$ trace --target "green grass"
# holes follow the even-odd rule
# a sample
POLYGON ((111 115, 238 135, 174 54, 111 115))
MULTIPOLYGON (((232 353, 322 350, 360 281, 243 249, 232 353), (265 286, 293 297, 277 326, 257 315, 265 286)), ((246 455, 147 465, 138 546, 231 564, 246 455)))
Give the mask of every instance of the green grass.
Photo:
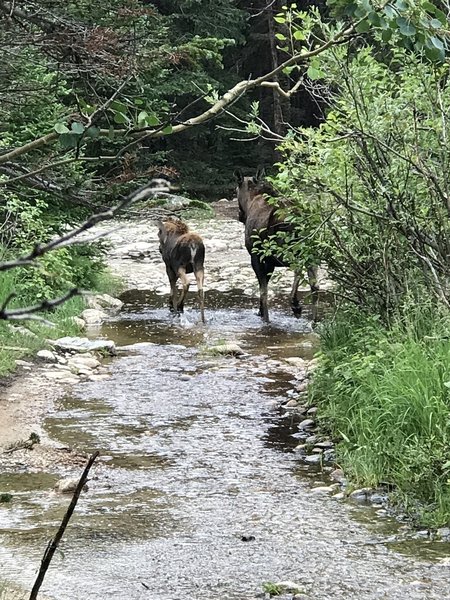
MULTIPOLYGON (((0 321, 0 378, 14 372, 16 366, 15 360, 22 360, 32 356, 39 350, 50 346, 47 340, 65 336, 73 336, 80 335, 80 328, 73 322, 72 317, 80 314, 86 306, 85 301, 82 297, 75 297, 50 312, 41 313, 42 317, 51 322, 54 326, 48 326, 40 322, 31 320, 15 321, 0 321), (26 335, 13 329, 18 326, 24 327, 35 335, 26 335)), ((93 291, 101 293, 117 294, 120 290, 120 281, 114 277, 106 270, 99 270, 93 278, 93 291)), ((17 287, 17 279, 20 274, 16 271, 8 271, 0 275, 0 305, 17 287)), ((9 307, 28 306, 38 302, 33 296, 25 293, 12 301, 9 307)), ((54 298, 61 294, 55 292, 54 298)))
POLYGON ((338 459, 354 484, 376 486, 385 482, 394 486, 393 501, 400 503, 413 519, 424 525, 439 526, 450 523, 450 316, 426 308, 412 311, 397 321, 390 330, 384 329, 376 320, 349 313, 339 315, 321 329, 321 366, 317 371, 309 392, 311 401, 319 404, 321 421, 340 442, 337 447, 338 459))

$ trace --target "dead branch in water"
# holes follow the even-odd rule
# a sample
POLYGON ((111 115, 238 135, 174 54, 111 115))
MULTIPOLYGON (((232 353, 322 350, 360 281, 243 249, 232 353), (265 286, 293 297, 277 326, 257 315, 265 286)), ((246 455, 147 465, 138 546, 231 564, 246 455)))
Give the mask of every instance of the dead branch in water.
POLYGON ((36 600, 37 596, 53 557, 57 549, 76 506, 80 495, 83 488, 86 483, 89 472, 94 462, 99 455, 97 450, 90 458, 78 483, 69 506, 65 514, 58 530, 55 536, 48 544, 42 559, 40 569, 32 589, 29 600, 36 600))

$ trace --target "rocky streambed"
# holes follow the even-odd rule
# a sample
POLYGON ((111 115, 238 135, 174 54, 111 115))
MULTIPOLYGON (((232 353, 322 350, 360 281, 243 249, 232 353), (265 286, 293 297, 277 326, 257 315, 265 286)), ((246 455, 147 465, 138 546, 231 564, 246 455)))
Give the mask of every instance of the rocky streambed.
MULTIPOLYGON (((333 444, 315 431, 315 407, 308 406, 305 394, 318 341, 307 318, 295 320, 290 313, 286 296, 292 276, 283 271, 272 285, 271 324, 265 327, 256 315, 256 287, 242 239, 241 225, 228 218, 191 224, 205 239, 207 247, 206 278, 207 325, 199 325, 195 293, 190 295, 184 317, 175 319, 166 308, 167 282, 157 247, 155 226, 145 220, 117 223, 109 260, 111 268, 127 280, 121 311, 113 315, 100 304, 84 315, 88 339, 109 340, 108 355, 62 344, 40 358, 40 363, 22 367, 26 374, 0 395, 3 420, 27 441, 31 433, 37 433, 41 442, 1 453, 0 491, 11 494, 11 502, 0 504, 0 579, 10 579, 29 589, 45 547, 69 501, 58 481, 78 476, 88 454, 97 449, 102 453, 64 539, 63 555, 56 558, 45 580, 44 596, 58 600, 119 598, 252 600, 279 593, 282 598, 435 599, 450 598, 446 543, 416 538, 388 515, 376 497, 363 490, 351 500, 343 500, 342 475, 333 462, 333 444)), ((0 440, 3 450, 13 441, 2 426, 0 440)))

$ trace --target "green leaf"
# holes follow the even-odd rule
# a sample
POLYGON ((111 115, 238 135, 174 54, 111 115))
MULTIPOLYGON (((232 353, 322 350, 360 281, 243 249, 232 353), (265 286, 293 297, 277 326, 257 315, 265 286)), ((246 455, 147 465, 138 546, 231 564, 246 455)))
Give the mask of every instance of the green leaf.
POLYGON ((356 28, 356 31, 359 33, 364 33, 370 30, 370 24, 368 20, 363 20, 365 21, 361 21, 356 28))
POLYGON ((429 23, 432 28, 437 29, 441 28, 442 26, 442 24, 438 19, 434 18, 432 19, 431 19, 429 23))
POLYGON ((86 135, 91 138, 94 139, 100 136, 100 130, 99 128, 95 126, 90 126, 86 131, 86 135))
POLYGON ((139 98, 135 98, 134 101, 133 101, 136 106, 140 106, 144 104, 144 101, 143 100, 139 98))
POLYGON ((296 30, 293 35, 294 39, 297 40, 305 40, 306 38, 306 37, 303 31, 300 30, 296 30))
POLYGON ((384 42, 388 42, 391 38, 393 33, 391 29, 387 29, 382 31, 382 39, 384 42))
POLYGON ((167 135, 171 134, 173 130, 173 126, 171 125, 167 125, 162 131, 163 134, 167 135))
POLYGON ((155 114, 150 114, 147 119, 147 124, 150 126, 157 126, 161 123, 155 114))
POLYGON ((385 6, 384 11, 388 19, 392 19, 395 18, 396 14, 397 14, 394 8, 389 4, 385 6))
POLYGON ((118 124, 124 124, 128 122, 128 117, 124 114, 120 112, 116 112, 114 115, 114 122, 118 124))
POLYGON ((307 71, 307 76, 312 80, 316 80, 323 76, 320 70, 312 66, 310 66, 307 71))
POLYGON ((69 130, 67 126, 63 123, 59 122, 54 125, 54 129, 57 133, 61 135, 62 134, 69 133, 69 130))
POLYGON ((78 122, 73 122, 71 126, 71 131, 72 133, 77 135, 81 135, 84 133, 85 129, 84 125, 82 123, 78 122))
POLYGON ((111 104, 111 109, 115 112, 126 113, 127 111, 127 107, 124 103, 117 101, 113 101, 111 104))
POLYGON ((137 119, 139 125, 143 125, 147 124, 148 113, 144 110, 143 110, 138 114, 137 119))
POLYGON ((277 39, 282 41, 286 40, 286 36, 285 35, 280 33, 276 33, 275 35, 275 39, 276 37, 277 39))
POLYGON ((64 148, 74 148, 77 146, 79 139, 78 135, 71 133, 64 133, 60 136, 59 140, 61 144, 64 148))
POLYGON ((395 5, 395 6, 398 10, 402 12, 407 10, 408 8, 408 4, 403 0, 396 0, 395 5))
POLYGON ((448 388, 450 389, 450 381, 446 381, 448 382, 444 382, 443 385, 448 388))
POLYGON ((437 49, 443 51, 444 49, 444 45, 442 41, 442 40, 435 36, 431 36, 429 39, 432 45, 437 49))
POLYGON ((275 16, 274 19, 277 23, 283 24, 286 23, 286 18, 283 16, 275 16))

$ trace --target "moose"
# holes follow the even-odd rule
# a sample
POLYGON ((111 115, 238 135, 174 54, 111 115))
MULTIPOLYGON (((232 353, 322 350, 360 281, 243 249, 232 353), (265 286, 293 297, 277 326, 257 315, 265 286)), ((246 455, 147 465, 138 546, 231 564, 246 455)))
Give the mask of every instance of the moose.
POLYGON ((204 292, 203 288, 205 248, 202 238, 197 234, 190 231, 186 223, 174 217, 168 217, 158 222, 159 249, 166 267, 171 289, 169 304, 174 313, 181 313, 184 309, 184 302, 189 289, 189 282, 187 274, 194 273, 197 284, 200 307, 201 321, 205 323, 204 308, 204 292), (182 287, 180 298, 178 300, 177 279, 181 279, 182 287))
MULTIPOLYGON (((239 221, 245 225, 245 245, 251 257, 251 264, 258 281, 260 293, 259 315, 265 323, 269 323, 268 300, 268 284, 275 268, 289 266, 282 257, 275 254, 263 257, 258 253, 257 244, 258 240, 262 242, 282 232, 291 232, 293 227, 278 215, 278 207, 270 205, 266 196, 273 197, 277 196, 276 190, 265 179, 262 171, 258 171, 255 177, 244 177, 239 169, 235 174, 237 181, 237 196, 239 208, 239 221)), ((318 296, 317 275, 317 267, 312 265, 307 268, 309 282, 312 294, 313 312, 313 320, 316 321, 318 296)), ((302 308, 298 298, 298 289, 301 278, 300 272, 295 272, 294 280, 290 296, 290 301, 293 313, 297 317, 301 316, 302 308)), ((285 200, 283 205, 287 205, 285 200)))

